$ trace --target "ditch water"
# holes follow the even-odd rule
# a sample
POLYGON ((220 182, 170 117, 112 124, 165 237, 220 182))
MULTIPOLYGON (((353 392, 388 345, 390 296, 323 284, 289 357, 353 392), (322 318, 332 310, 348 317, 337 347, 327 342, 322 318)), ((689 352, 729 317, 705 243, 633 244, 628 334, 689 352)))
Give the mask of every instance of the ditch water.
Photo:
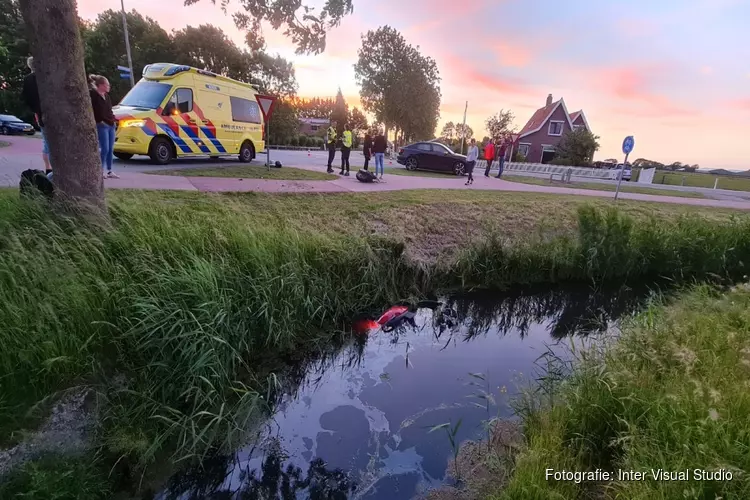
POLYGON ((375 331, 292 368, 276 410, 263 428, 255 444, 239 450, 234 456, 213 457, 203 462, 201 469, 187 469, 172 477, 158 499, 346 499, 391 500, 410 499, 447 482, 446 468, 454 453, 445 431, 429 432, 432 427, 445 423, 458 424, 456 440, 481 439, 485 433, 483 423, 493 417, 514 418, 509 403, 517 391, 541 372, 545 352, 567 360, 571 344, 581 345, 616 333, 619 320, 641 308, 652 291, 626 287, 615 289, 562 289, 506 295, 475 294, 449 298, 438 309, 418 309, 414 323, 390 332, 375 331), (498 403, 488 411, 473 404, 478 388, 471 381, 486 385, 498 403), (486 382, 471 375, 481 373, 486 382))

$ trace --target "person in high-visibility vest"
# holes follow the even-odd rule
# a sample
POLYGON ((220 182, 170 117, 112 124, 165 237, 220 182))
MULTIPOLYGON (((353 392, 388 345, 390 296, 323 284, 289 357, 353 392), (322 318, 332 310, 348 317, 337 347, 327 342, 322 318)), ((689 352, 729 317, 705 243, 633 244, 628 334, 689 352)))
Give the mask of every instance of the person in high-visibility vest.
POLYGON ((328 156, 327 173, 333 173, 333 169, 332 165, 335 158, 337 136, 336 127, 336 122, 332 121, 327 131, 327 142, 328 156))
POLYGON ((350 176, 350 165, 349 161, 351 150, 353 143, 353 137, 352 133, 349 129, 345 123, 344 127, 344 131, 342 135, 342 145, 341 152, 342 150, 341 161, 341 170, 340 175, 350 176))

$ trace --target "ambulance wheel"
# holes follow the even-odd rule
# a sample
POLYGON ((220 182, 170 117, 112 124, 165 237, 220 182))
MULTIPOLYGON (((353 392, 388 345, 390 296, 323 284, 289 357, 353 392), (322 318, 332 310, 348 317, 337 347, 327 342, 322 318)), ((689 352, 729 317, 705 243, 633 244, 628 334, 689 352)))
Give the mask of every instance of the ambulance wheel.
POLYGON ((255 151, 254 146, 250 141, 245 141, 240 148, 239 157, 240 162, 244 163, 248 163, 252 161, 255 157, 255 151))
POLYGON ((134 155, 129 153, 120 153, 116 152, 115 151, 114 156, 120 160, 125 161, 131 160, 134 155))
POLYGON ((153 163, 160 165, 167 165, 174 159, 174 151, 172 143, 166 137, 156 137, 151 142, 149 150, 149 155, 153 163))

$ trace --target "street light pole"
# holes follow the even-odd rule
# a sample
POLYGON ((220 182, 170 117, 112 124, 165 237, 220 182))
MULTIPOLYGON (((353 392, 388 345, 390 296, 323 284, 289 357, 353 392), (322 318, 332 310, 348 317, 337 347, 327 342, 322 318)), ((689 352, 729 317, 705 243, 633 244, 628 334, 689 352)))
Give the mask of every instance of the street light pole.
POLYGON ((123 23, 124 33, 128 63, 128 66, 130 70, 130 79, 131 87, 135 86, 134 85, 134 76, 130 45, 129 38, 127 22, 126 13, 124 5, 124 0, 121 0, 121 7, 123 23))
POLYGON ((465 110, 463 118, 463 125, 461 133, 461 149, 460 154, 463 154, 464 148, 465 135, 466 127, 466 119, 468 107, 468 101, 466 101, 465 110))

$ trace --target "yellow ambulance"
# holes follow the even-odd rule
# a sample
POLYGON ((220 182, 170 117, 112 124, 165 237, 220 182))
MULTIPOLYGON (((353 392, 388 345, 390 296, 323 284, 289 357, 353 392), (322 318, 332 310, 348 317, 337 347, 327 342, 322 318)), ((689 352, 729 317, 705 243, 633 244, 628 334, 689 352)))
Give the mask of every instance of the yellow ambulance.
POLYGON ((142 78, 114 109, 117 125, 114 153, 117 158, 127 160, 136 155, 148 155, 155 164, 164 165, 179 157, 207 156, 214 157, 237 155, 242 162, 251 162, 265 147, 263 116, 255 97, 257 91, 252 85, 184 65, 158 63, 145 66, 142 78))

